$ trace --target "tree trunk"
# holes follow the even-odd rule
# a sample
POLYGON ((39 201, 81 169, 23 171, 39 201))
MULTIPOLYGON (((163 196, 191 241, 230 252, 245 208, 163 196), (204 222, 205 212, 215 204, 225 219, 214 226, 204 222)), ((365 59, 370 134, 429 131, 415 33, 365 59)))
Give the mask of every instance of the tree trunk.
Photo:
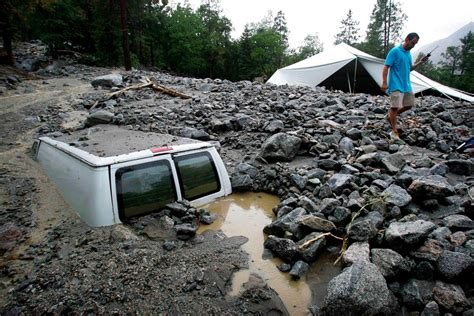
POLYGON ((131 63, 129 47, 128 34, 128 30, 126 18, 126 0, 120 0, 120 18, 122 33, 123 46, 124 64, 126 71, 131 70, 131 63))
POLYGON ((9 65, 14 65, 15 60, 12 47, 12 40, 13 36, 11 28, 9 14, 9 9, 8 11, 10 5, 5 1, 1 1, 0 6, 0 24, 3 29, 2 35, 3 41, 3 45, 6 52, 6 56, 4 61, 2 57, 2 62, 9 65))

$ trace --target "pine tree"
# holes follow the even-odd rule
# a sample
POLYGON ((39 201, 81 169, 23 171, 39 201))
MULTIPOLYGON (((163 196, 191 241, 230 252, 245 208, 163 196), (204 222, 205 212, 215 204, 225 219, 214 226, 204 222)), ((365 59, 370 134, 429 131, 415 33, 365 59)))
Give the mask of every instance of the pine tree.
POLYGON ((352 14, 352 10, 350 9, 347 14, 346 18, 341 21, 340 32, 335 36, 335 40, 334 44, 336 45, 341 43, 345 43, 349 45, 354 45, 358 41, 359 37, 359 22, 354 20, 352 14))
POLYGON ((396 0, 377 0, 371 15, 370 22, 368 26, 366 40, 361 44, 360 48, 369 53, 381 58, 385 57, 389 49, 394 46, 394 42, 401 39, 401 32, 404 24, 408 17, 402 12, 400 3, 396 0))

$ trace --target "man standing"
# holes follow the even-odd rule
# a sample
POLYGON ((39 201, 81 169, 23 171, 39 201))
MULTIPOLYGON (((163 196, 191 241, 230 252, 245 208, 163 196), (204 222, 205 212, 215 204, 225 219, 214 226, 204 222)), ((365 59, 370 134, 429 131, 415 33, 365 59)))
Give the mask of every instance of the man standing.
POLYGON ((412 90, 410 78, 410 71, 429 60, 426 56, 413 66, 410 51, 417 43, 419 39, 418 33, 409 33, 402 44, 391 49, 387 56, 383 70, 383 80, 381 89, 390 95, 390 107, 387 118, 390 123, 391 127, 390 137, 392 141, 401 141, 397 129, 397 116, 402 113, 410 109, 414 104, 414 94, 412 90), (389 73, 388 88, 387 90, 387 76, 389 73))

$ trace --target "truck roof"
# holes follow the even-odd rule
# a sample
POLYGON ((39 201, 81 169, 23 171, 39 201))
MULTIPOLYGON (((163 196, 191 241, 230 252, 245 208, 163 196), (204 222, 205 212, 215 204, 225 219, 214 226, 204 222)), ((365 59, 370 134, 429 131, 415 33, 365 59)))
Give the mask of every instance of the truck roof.
POLYGON ((164 134, 149 132, 136 131, 113 125, 98 125, 91 128, 76 131, 56 138, 44 137, 38 138, 43 142, 55 147, 95 167, 108 165, 121 162, 150 157, 161 154, 166 154, 192 150, 207 147, 213 147, 209 143, 187 138, 164 134))

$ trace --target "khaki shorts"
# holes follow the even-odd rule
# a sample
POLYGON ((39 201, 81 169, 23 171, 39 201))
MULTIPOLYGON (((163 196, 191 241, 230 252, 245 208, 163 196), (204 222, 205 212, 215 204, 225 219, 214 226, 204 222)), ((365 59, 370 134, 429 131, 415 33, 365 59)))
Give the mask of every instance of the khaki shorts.
POLYGON ((410 92, 406 93, 402 93, 399 91, 395 91, 391 92, 390 97, 391 108, 396 108, 409 107, 413 107, 415 103, 415 99, 414 94, 410 92))

